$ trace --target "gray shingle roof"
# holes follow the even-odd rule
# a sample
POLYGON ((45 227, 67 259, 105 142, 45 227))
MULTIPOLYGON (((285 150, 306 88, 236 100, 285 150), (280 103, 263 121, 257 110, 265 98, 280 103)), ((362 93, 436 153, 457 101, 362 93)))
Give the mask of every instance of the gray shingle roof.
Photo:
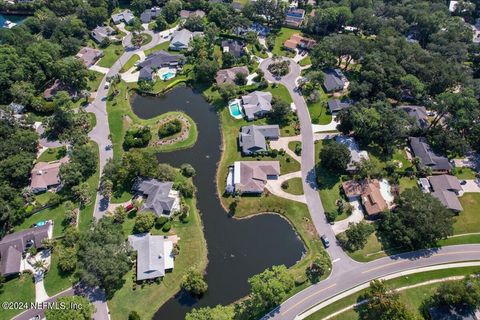
POLYGON ((162 9, 159 7, 153 7, 149 9, 147 9, 141 13, 140 18, 140 19, 142 22, 143 23, 148 23, 160 15, 162 9))
POLYGON ((346 101, 342 101, 338 99, 330 99, 328 102, 328 107, 330 111, 331 114, 338 112, 351 106, 351 104, 350 103, 346 101))
POLYGON ((109 26, 97 26, 91 33, 92 38, 98 43, 100 43, 106 38, 115 33, 114 29, 109 26))
POLYGON ((409 139, 410 145, 415 157, 418 157, 420 160, 420 167, 428 167, 435 171, 449 171, 453 168, 449 161, 446 157, 436 155, 432 150, 426 141, 425 137, 410 137, 409 139))
POLYGON ((237 58, 239 58, 243 55, 244 51, 243 52, 244 45, 241 41, 237 40, 229 39, 230 40, 225 40, 221 42, 221 45, 224 52, 228 52, 230 53, 237 58))
POLYGON ((401 109, 405 111, 408 115, 414 118, 416 122, 420 127, 424 127, 428 126, 428 117, 426 108, 422 106, 400 106, 401 109))
POLYGON ((133 13, 129 10, 125 10, 116 14, 112 14, 111 19, 112 17, 113 22, 116 24, 123 22, 127 23, 125 24, 129 24, 133 21, 134 17, 133 13))
POLYGON ((170 46, 170 48, 175 49, 184 49, 188 48, 189 43, 193 37, 193 33, 187 29, 183 29, 181 30, 177 30, 173 32, 171 41, 170 46))
POLYGON ((253 120, 257 115, 262 113, 269 112, 272 108, 271 102, 272 100, 272 94, 269 92, 255 91, 247 95, 242 96, 242 100, 244 111, 246 115, 249 120, 253 120))
POLYGON ((234 179, 235 189, 240 192, 249 193, 262 193, 269 177, 277 177, 280 173, 280 166, 278 161, 238 161, 234 163, 234 179))
POLYGON ((174 204, 175 198, 168 196, 173 186, 173 182, 161 182, 155 179, 139 179, 134 185, 133 190, 142 193, 146 198, 142 206, 141 211, 150 210, 154 212, 157 216, 166 215, 170 214, 174 204))
POLYGON ((248 154, 267 150, 266 139, 278 139, 280 135, 280 130, 278 125, 265 125, 263 126, 251 125, 242 127, 239 136, 239 143, 243 153, 248 154))
POLYGON ((346 78, 345 77, 340 69, 329 69, 324 71, 325 76, 323 85, 326 91, 327 92, 331 92, 343 90, 346 82, 346 78))
POLYGON ((129 235, 128 240, 133 249, 137 251, 137 280, 143 280, 157 278, 165 275, 165 271, 170 263, 166 260, 173 260, 172 250, 166 250, 165 242, 170 242, 165 240, 163 236, 153 236, 148 233, 143 234, 129 235))
POLYGON ((444 206, 452 210, 458 211, 462 211, 463 207, 458 199, 457 193, 463 190, 459 181, 456 177, 449 175, 440 175, 434 176, 427 177, 434 191, 432 195, 441 201, 444 206))
POLYGON ((138 67, 141 68, 139 75, 140 79, 147 79, 152 80, 152 74, 155 69, 160 69, 161 67, 174 66, 182 63, 185 57, 179 54, 171 54, 167 52, 162 50, 151 54, 142 62, 138 64, 138 67))
POLYGON ((0 274, 8 274, 20 272, 20 263, 22 258, 22 254, 26 248, 27 244, 31 242, 36 248, 41 248, 43 240, 49 237, 48 232, 51 225, 49 221, 45 225, 20 231, 6 235, 0 242, 0 255, 1 259, 0 264, 0 274))

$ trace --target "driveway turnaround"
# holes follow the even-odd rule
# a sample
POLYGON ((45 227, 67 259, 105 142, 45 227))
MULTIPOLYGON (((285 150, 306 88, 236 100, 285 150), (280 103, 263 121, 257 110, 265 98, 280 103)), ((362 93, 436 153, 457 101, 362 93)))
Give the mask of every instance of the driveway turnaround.
POLYGON ((293 178, 301 178, 302 174, 301 171, 299 171, 279 176, 277 180, 268 180, 266 187, 271 193, 277 196, 293 201, 301 202, 302 203, 306 203, 305 195, 295 195, 285 192, 282 188, 282 183, 289 180, 293 178))

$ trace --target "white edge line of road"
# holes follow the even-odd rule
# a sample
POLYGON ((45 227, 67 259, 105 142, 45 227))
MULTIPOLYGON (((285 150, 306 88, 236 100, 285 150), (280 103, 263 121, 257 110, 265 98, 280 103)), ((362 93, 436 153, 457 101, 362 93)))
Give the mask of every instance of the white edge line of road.
MULTIPOLYGON (((480 266, 480 261, 475 261, 471 262, 467 262, 455 263, 443 264, 412 269, 401 272, 395 273, 378 278, 382 280, 388 280, 408 275, 422 272, 439 270, 453 268, 457 268, 475 266, 480 266)), ((333 297, 322 302, 302 313, 296 316, 295 319, 303 319, 325 307, 350 295, 369 287, 370 281, 367 282, 347 290, 333 297)))

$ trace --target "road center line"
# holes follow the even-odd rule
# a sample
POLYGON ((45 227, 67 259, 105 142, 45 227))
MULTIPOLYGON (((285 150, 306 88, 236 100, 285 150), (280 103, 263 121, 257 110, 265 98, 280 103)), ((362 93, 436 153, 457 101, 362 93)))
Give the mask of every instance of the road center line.
MULTIPOLYGON (((407 262, 411 261, 407 259, 403 259, 403 260, 387 264, 376 267, 362 272, 362 274, 369 273, 377 270, 383 268, 394 265, 407 262)), ((436 254, 433 256, 439 256, 456 255, 461 254, 476 253, 480 253, 480 251, 476 251, 474 250, 472 251, 461 251, 457 252, 441 253, 436 254)))
POLYGON ((290 307, 286 310, 285 311, 281 311, 282 314, 288 313, 290 310, 294 308, 298 305, 302 303, 306 300, 312 298, 312 297, 317 295, 323 292, 324 291, 329 289, 337 285, 335 283, 331 285, 316 292, 304 298, 290 307))

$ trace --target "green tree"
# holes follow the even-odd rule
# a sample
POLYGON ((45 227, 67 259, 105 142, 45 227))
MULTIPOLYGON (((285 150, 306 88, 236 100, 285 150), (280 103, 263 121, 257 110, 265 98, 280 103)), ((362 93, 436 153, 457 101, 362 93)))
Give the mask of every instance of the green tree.
POLYGON ((66 306, 66 308, 57 308, 47 309, 45 312, 45 316, 50 320, 88 320, 92 319, 93 314, 96 308, 91 304, 87 298, 80 296, 69 296, 67 297, 61 297, 57 299, 57 304, 62 304, 66 306), (77 307, 71 307, 73 306, 79 306, 77 307))
POLYGON ((153 28, 153 29, 158 32, 163 31, 168 28, 168 24, 163 15, 159 15, 155 20, 155 24, 153 28))
POLYGON ((330 262, 328 258, 324 255, 320 255, 313 260, 307 268, 306 270, 306 274, 309 279, 312 283, 317 283, 323 275, 327 273, 330 269, 330 262))
POLYGON ((152 228, 154 226, 156 217, 155 216, 152 212, 147 212, 139 214, 135 217, 135 222, 133 230, 134 230, 134 233, 142 233, 149 232, 152 228))
POLYGON ((434 295, 434 301, 439 305, 444 305, 449 306, 460 311, 461 310, 467 308, 474 310, 480 307, 480 279, 476 276, 469 276, 464 279, 459 281, 450 281, 444 282, 439 286, 434 295))
POLYGON ((182 278, 181 287, 188 292, 193 296, 202 296, 208 289, 208 285, 203 279, 203 277, 201 273, 197 271, 193 266, 187 272, 182 278))
POLYGON ((71 273, 76 269, 77 261, 77 252, 75 248, 63 248, 59 250, 58 255, 58 267, 61 272, 67 273, 71 273))
POLYGON ((139 15, 153 4, 151 0, 132 0, 130 4, 131 8, 132 8, 133 12, 139 15))
POLYGON ((176 179, 178 172, 177 174, 177 169, 168 164, 163 163, 159 163, 157 167, 157 174, 156 176, 158 180, 163 181, 173 181, 176 179))
POLYGON ((208 307, 196 308, 191 311, 186 315, 185 320, 213 320, 211 319, 220 320, 229 320, 234 319, 235 315, 234 308, 229 306, 224 306, 218 305, 214 307, 208 307))
POLYGON ((141 320, 141 318, 139 314, 135 311, 132 311, 129 313, 128 320, 141 320))
POLYGON ((162 10, 162 14, 166 21, 166 22, 170 24, 175 22, 177 20, 178 16, 179 13, 183 6, 181 1, 177 0, 171 0, 173 1, 168 1, 165 5, 162 10))
POLYGON ((186 177, 191 177, 195 176, 196 172, 194 168, 191 164, 185 163, 186 164, 182 164, 180 168, 182 175, 184 175, 186 177))
POLYGON ((357 223, 349 223, 348 228, 345 232, 345 239, 339 240, 342 246, 347 250, 351 251, 355 251, 363 249, 367 242, 368 238, 375 230, 373 225, 367 223, 363 221, 357 223))
POLYGON ((221 97, 226 101, 228 101, 236 97, 237 95, 237 86, 231 83, 224 83, 219 85, 218 86, 218 90, 221 97))
POLYGON ((321 165, 326 168, 332 171, 337 172, 344 172, 347 168, 351 160, 351 155, 349 150, 347 146, 343 144, 332 141, 331 143, 325 144, 320 153, 320 157, 321 165))
POLYGON ((370 283, 370 287, 365 297, 368 301, 359 308, 360 319, 365 320, 415 320, 416 318, 400 300, 399 298, 399 294, 387 287, 383 280, 375 280, 370 283))
POLYGON ((436 198, 429 194, 425 194, 417 189, 408 189, 400 194, 397 207, 391 212, 385 213, 381 219, 379 227, 383 237, 389 240, 392 246, 411 250, 431 247, 436 245, 437 241, 453 234, 453 213, 448 209, 436 198))
POLYGON ((251 299, 257 310, 267 310, 277 305, 282 302, 286 294, 292 290, 294 286, 294 280, 292 276, 284 265, 274 266, 269 269, 267 269, 261 273, 250 278, 248 281, 251 287, 251 299))
POLYGON ((113 218, 115 222, 119 223, 123 223, 125 220, 127 216, 127 212, 125 207, 122 205, 120 205, 115 208, 113 212, 113 218))
POLYGON ((75 196, 80 202, 81 206, 85 206, 89 204, 91 201, 92 195, 91 197, 90 187, 88 183, 86 182, 82 182, 81 184, 72 188, 72 191, 75 196))
POLYGON ((115 291, 123 285, 123 277, 131 268, 130 254, 121 225, 114 223, 113 218, 105 217, 96 222, 90 230, 83 234, 78 244, 78 275, 87 285, 94 286, 99 286, 106 291, 107 296, 111 296, 115 291))
POLYGON ((273 97, 272 105, 272 109, 269 114, 269 117, 272 121, 281 125, 285 125, 289 124, 290 116, 292 113, 290 105, 286 102, 280 99, 274 98, 273 97))
POLYGON ((198 82, 211 83, 213 80, 218 70, 218 63, 215 61, 210 60, 206 59, 201 59, 201 60, 197 62, 194 66, 194 72, 195 80, 198 82))

